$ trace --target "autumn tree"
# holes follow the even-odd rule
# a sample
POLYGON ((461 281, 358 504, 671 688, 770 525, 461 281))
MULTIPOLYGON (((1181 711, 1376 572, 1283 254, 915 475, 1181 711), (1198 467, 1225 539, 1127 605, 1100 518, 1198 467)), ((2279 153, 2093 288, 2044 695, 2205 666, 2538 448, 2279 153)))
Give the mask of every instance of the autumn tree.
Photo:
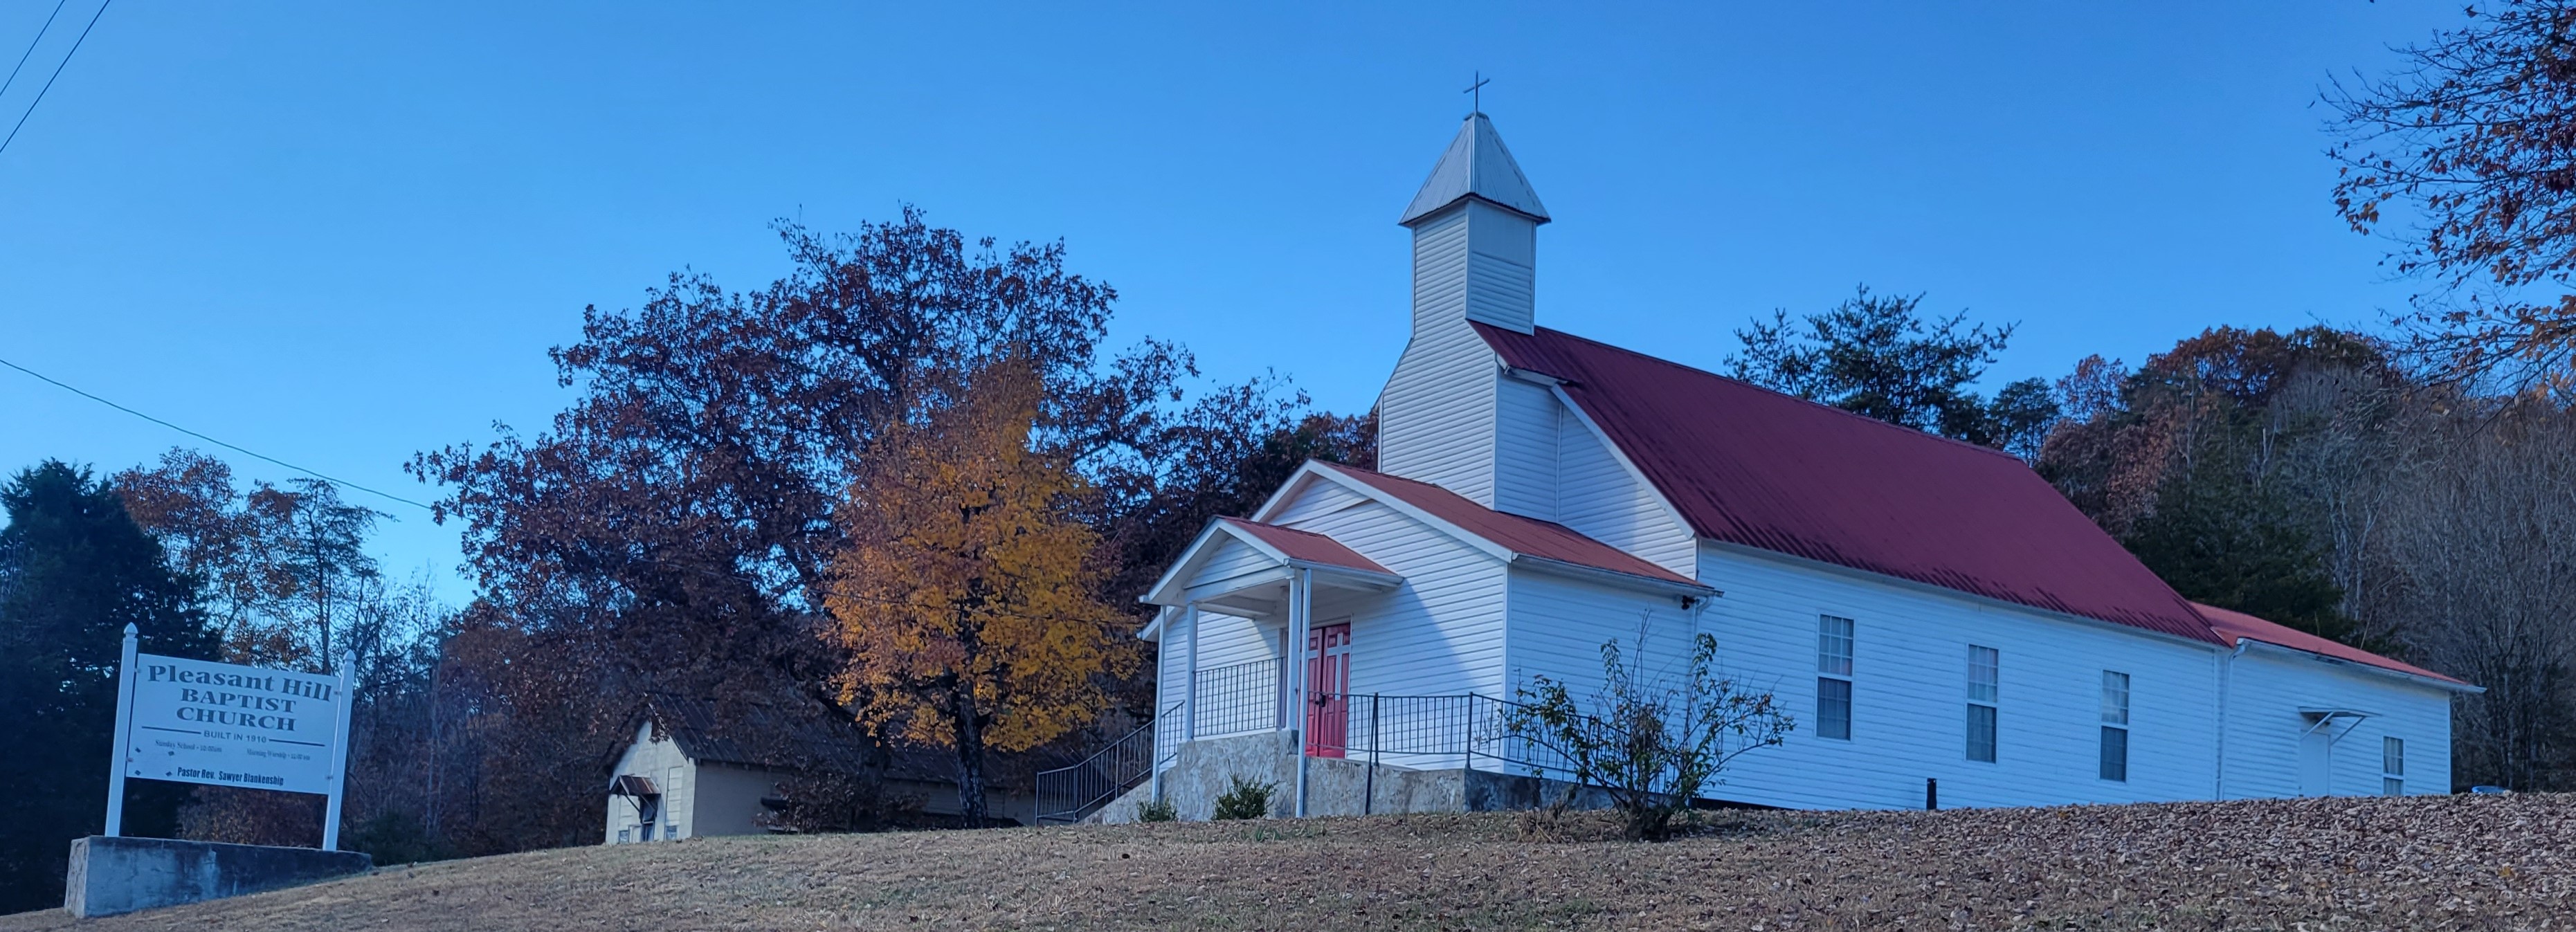
MULTIPOLYGON (((437 518, 463 522, 467 562, 479 588, 440 680, 478 718, 453 733, 458 754, 483 754, 473 818, 443 816, 465 852, 508 850, 571 836, 543 814, 589 805, 596 781, 576 768, 537 771, 503 753, 549 760, 589 760, 613 745, 636 696, 646 688, 711 696, 788 684, 820 708, 839 712, 833 681, 845 668, 825 609, 834 558, 851 543, 835 512, 883 432, 940 404, 945 383, 1020 349, 1042 385, 1034 422, 1043 447, 1091 484, 1078 510, 1119 575, 1105 601, 1124 608, 1145 564, 1159 566, 1209 512, 1258 501, 1270 485, 1231 467, 1242 450, 1342 447, 1356 427, 1304 432, 1307 404, 1282 378, 1202 388, 1184 349, 1148 339, 1118 351, 1104 344, 1117 292, 1072 270, 1062 243, 998 244, 930 224, 917 209, 841 236, 781 223, 788 273, 762 287, 732 291, 705 274, 676 274, 630 309, 586 308, 579 339, 550 353, 572 400, 543 430, 425 452, 409 468, 444 489, 437 518)), ((1142 683, 1129 680, 1119 705, 1150 709, 1142 683)))
POLYGON ((961 812, 969 827, 986 824, 986 751, 1031 748, 1086 725, 1107 703, 1104 681, 1132 670, 1135 655, 1122 639, 1125 617, 1096 597, 1105 575, 1094 561, 1098 535, 1078 519, 1075 506, 1092 490, 1061 453, 1038 444, 1043 386, 1029 362, 1013 357, 970 373, 954 394, 918 420, 890 424, 875 443, 835 516, 851 543, 835 559, 827 606, 834 621, 831 640, 848 653, 841 698, 874 722, 900 722, 907 736, 956 749, 961 812))
POLYGON ((2340 215, 2359 233, 2392 232, 2399 245, 2391 260, 2397 270, 2433 285, 2399 321, 2415 336, 2414 347, 2453 382, 2497 378, 2506 388, 2538 388, 2566 398, 2576 389, 2576 185, 2576 3, 2569 0, 2507 0, 2466 7, 2467 23, 2400 50, 2403 63, 2390 74, 2335 84, 2324 96, 2336 113, 2334 157, 2342 165, 2333 196, 2340 215))
POLYGON ((2377 343, 2365 337, 2320 326, 2284 333, 2219 327, 2180 342, 2133 373, 2095 356, 2059 384, 2066 409, 2084 415, 2066 420, 2048 439, 2037 468, 2076 504, 2185 596, 2345 641, 2366 642, 2345 603, 2345 585, 2363 582, 2337 542, 2369 522, 2355 500, 2359 453, 2404 379, 2377 343))
POLYGON ((164 544, 174 569, 203 581, 208 612, 223 633, 226 661, 326 671, 384 589, 381 569, 365 545, 384 514, 346 501, 331 482, 297 478, 282 486, 263 481, 238 486, 227 463, 199 451, 173 448, 151 463, 116 473, 111 484, 137 522, 164 544))
POLYGON ((1921 296, 1879 295, 1862 285, 1853 296, 1828 311, 1792 320, 1785 309, 1736 333, 1744 349, 1729 360, 1735 377, 1890 423, 2001 449, 2031 459, 2058 415, 2057 403, 2045 380, 2026 380, 2004 386, 1990 402, 1970 389, 2009 341, 2013 326, 1965 325, 1965 311, 1945 318, 1924 315, 1921 296))

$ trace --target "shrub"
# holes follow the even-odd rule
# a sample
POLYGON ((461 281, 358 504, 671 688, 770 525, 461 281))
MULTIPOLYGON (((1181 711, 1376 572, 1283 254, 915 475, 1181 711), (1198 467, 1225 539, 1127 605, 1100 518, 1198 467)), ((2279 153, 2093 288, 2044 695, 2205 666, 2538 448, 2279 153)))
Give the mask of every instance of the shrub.
POLYGON ((1270 782, 1254 782, 1237 775, 1229 775, 1230 789, 1216 799, 1214 819, 1221 820, 1261 819, 1270 815, 1278 784, 1270 782))
POLYGON ((1173 822, 1178 820, 1176 806, 1168 800, 1149 799, 1136 802, 1134 817, 1136 822, 1173 822))
MULTIPOLYGON (((1623 816, 1628 838, 1653 841, 1669 837, 1672 822, 1733 758, 1752 749, 1780 744, 1795 723, 1780 711, 1772 693, 1757 693, 1714 673, 1715 638, 1703 633, 1695 638, 1686 681, 1639 683, 1639 672, 1624 662, 1616 639, 1603 644, 1604 686, 1587 708, 1571 698, 1565 684, 1542 676, 1518 692, 1521 702, 1505 712, 1503 724, 1507 731, 1559 756, 1572 771, 1572 779, 1552 810, 1561 813, 1584 787, 1599 787, 1623 816)), ((1639 665, 1646 653, 1640 636, 1639 665)))

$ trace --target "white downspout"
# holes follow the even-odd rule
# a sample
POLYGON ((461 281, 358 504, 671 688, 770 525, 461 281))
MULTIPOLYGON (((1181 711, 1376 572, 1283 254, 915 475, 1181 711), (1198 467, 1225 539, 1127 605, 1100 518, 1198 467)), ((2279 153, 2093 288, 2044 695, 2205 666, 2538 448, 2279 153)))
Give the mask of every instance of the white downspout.
POLYGON ((1185 615, 1188 628, 1187 642, 1187 656, 1188 668, 1185 673, 1184 728, 1182 739, 1184 743, 1195 740, 1197 732, 1199 657, 1199 640, 1201 611, 1196 600, 1186 603, 1185 615))
POLYGON ((2224 801, 2227 797, 2225 791, 2225 776, 2227 726, 2231 700, 2232 671, 2234 660, 2245 651, 2245 642, 2240 638, 2232 650, 2222 653, 2219 658, 2219 681, 2214 776, 2213 801, 2224 801))

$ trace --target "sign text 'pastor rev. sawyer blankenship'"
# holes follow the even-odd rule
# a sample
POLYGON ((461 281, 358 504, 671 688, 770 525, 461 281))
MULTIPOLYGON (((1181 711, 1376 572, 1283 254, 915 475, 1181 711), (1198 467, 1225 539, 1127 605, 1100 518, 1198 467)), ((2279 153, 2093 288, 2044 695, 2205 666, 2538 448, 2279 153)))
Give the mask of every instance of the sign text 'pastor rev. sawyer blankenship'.
POLYGON ((318 793, 328 792, 339 706, 344 700, 337 677, 139 654, 133 674, 132 726, 127 736, 127 776, 132 777, 318 793))

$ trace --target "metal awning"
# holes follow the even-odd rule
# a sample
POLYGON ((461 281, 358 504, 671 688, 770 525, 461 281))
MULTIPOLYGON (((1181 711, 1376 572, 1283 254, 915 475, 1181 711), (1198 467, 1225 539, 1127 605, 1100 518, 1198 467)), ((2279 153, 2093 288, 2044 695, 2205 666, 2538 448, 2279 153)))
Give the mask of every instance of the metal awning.
POLYGON ((612 796, 646 797, 659 796, 659 790, 648 777, 636 775, 621 775, 614 777, 609 791, 612 796))
POLYGON ((2344 729, 2347 734, 2363 720, 2375 716, 2373 712, 2341 707, 2319 707, 2303 706, 2298 709, 2300 715, 2310 723, 2304 733, 2315 733, 2323 731, 2331 742, 2342 736, 2333 730, 2335 722, 2341 720, 2350 722, 2344 729))

